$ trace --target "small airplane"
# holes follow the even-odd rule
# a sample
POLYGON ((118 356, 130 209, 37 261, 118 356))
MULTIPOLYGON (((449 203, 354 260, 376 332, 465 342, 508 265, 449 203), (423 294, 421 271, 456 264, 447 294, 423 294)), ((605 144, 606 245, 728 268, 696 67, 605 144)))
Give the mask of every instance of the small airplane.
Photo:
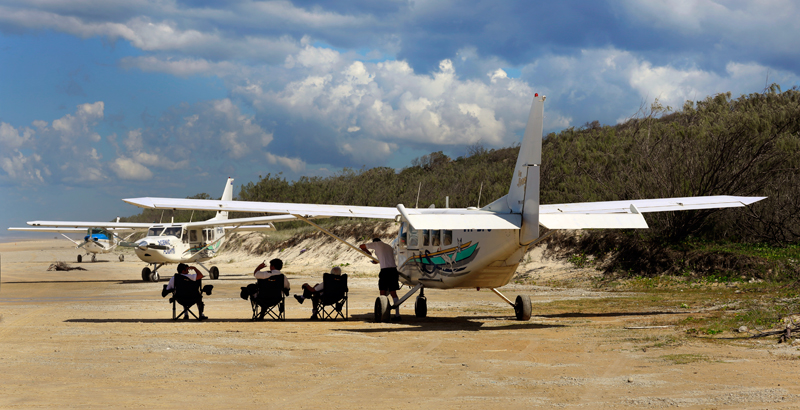
MULTIPOLYGON (((304 215, 357 217, 391 219, 401 222, 399 232, 392 244, 402 283, 413 288, 399 300, 398 306, 419 290, 415 305, 416 317, 427 316, 427 304, 423 289, 488 288, 513 307, 517 320, 529 320, 531 316, 531 302, 528 295, 518 295, 514 303, 497 289, 510 281, 527 250, 557 230, 564 229, 630 229, 649 228, 642 213, 653 212, 740 207, 755 203, 765 197, 715 196, 540 205, 540 172, 543 132, 544 97, 536 93, 533 102, 508 194, 481 208, 406 209, 402 203, 393 207, 379 207, 161 198, 130 198, 123 201, 143 208, 199 210, 222 210, 232 212, 257 212, 292 215, 311 224, 334 238, 363 253, 360 249, 313 223, 304 215), (550 231, 540 236, 540 226, 550 231)), ((375 322, 388 321, 391 306, 385 295, 375 300, 375 322)))
MULTIPOLYGON (((146 230, 151 224, 123 223, 119 223, 119 218, 117 218, 116 227, 100 226, 91 226, 87 227, 83 224, 79 223, 73 226, 51 227, 34 227, 8 228, 9 231, 44 232, 54 232, 61 233, 62 236, 75 244, 77 249, 80 249, 85 252, 85 256, 91 256, 91 262, 97 261, 97 254, 104 254, 112 252, 134 234, 146 230), (86 233, 82 242, 74 240, 64 233, 79 233, 77 232, 86 233), (127 237, 121 238, 117 233, 128 233, 127 237)), ((84 255, 78 254, 76 262, 81 263, 84 255)), ((124 255, 120 253, 118 256, 120 262, 124 261, 124 255)))
MULTIPOLYGON (((235 219, 228 219, 228 211, 217 211, 214 217, 206 221, 179 223, 138 223, 114 222, 31 221, 26 223, 35 228, 9 228, 9 230, 44 231, 90 230, 82 247, 97 246, 102 242, 102 233, 117 230, 147 231, 146 236, 134 243, 115 239, 114 246, 132 247, 139 258, 148 264, 141 271, 142 280, 156 282, 161 278, 157 270, 166 264, 189 263, 196 263, 208 272, 210 279, 219 279, 219 267, 206 268, 202 263, 215 257, 225 240, 234 232, 249 231, 266 231, 275 230, 273 222, 295 220, 293 215, 280 215, 235 219)), ((232 202, 233 178, 228 178, 222 196, 223 201, 232 202)))

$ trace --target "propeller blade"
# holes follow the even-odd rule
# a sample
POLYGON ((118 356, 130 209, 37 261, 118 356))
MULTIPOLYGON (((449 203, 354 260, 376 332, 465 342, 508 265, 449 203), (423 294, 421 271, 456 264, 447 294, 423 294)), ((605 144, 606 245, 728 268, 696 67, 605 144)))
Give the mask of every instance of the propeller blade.
POLYGON ((169 249, 169 247, 163 245, 149 244, 147 246, 148 249, 165 250, 169 249))

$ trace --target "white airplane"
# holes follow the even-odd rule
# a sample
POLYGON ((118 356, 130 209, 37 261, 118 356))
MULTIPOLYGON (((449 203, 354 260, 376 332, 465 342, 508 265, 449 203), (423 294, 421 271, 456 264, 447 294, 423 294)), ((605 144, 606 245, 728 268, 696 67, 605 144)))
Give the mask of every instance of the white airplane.
MULTIPOLYGON (((401 203, 394 207, 379 207, 183 199, 161 198, 132 198, 123 201, 145 208, 200 210, 221 210, 237 212, 258 212, 291 215, 306 221, 357 250, 354 246, 319 227, 303 215, 359 217, 389 219, 402 222, 397 238, 392 243, 402 283, 414 287, 399 300, 400 305, 416 292, 415 315, 420 318, 428 315, 424 288, 452 289, 457 288, 489 288, 514 308, 517 319, 528 320, 532 314, 529 295, 518 295, 514 303, 496 289, 510 281, 527 250, 550 234, 540 236, 540 226, 550 230, 567 229, 619 229, 648 228, 642 213, 654 212, 722 208, 746 206, 765 198, 750 197, 718 196, 539 205, 539 184, 542 144, 544 96, 535 95, 508 194, 482 208, 450 209, 407 209, 401 203)), ((387 296, 379 296, 375 303, 375 321, 387 321, 391 307, 387 296)))
MULTIPOLYGON (((295 220, 294 216, 282 215, 235 219, 228 220, 228 211, 218 211, 214 217, 206 221, 179 223, 161 223, 157 224, 143 223, 107 222, 31 221, 26 223, 37 228, 8 228, 14 230, 65 231, 71 229, 78 229, 94 231, 125 230, 147 230, 147 236, 134 243, 121 241, 117 241, 115 246, 133 247, 137 256, 149 265, 142 269, 141 280, 157 282, 161 278, 157 270, 166 264, 189 263, 196 263, 208 272, 210 279, 219 278, 219 268, 213 265, 209 270, 202 263, 215 257, 223 243, 233 232, 248 231, 265 231, 274 230, 273 222, 295 220)), ((226 202, 232 202, 233 178, 228 178, 221 199, 226 202)), ((100 241, 88 240, 84 248, 100 241)))
MULTIPOLYGON (((34 227, 8 228, 9 231, 44 232, 54 232, 61 233, 62 236, 75 244, 77 249, 84 251, 86 256, 91 256, 91 261, 95 263, 97 254, 104 254, 113 252, 119 246, 135 233, 146 230, 151 224, 141 224, 119 223, 119 217, 116 223, 107 223, 118 225, 118 227, 98 226, 103 224, 100 222, 88 227, 81 223, 77 223, 77 225, 56 227, 46 227, 40 226, 34 227), (64 233, 77 233, 79 232, 86 233, 82 242, 74 240, 64 233), (127 237, 121 238, 117 233, 128 233, 127 237)), ((76 262, 81 263, 84 255, 78 254, 76 262)), ((124 261, 124 256, 120 253, 118 257, 120 261, 124 261)), ((27 224, 41 223, 39 221, 34 221, 27 224)))

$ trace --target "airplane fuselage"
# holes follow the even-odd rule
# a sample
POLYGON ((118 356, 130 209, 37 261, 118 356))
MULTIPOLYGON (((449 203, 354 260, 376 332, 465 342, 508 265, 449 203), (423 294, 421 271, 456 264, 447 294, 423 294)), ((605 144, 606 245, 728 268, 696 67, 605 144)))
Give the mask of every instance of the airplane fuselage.
POLYGON ((143 261, 149 264, 176 263, 203 262, 214 258, 223 241, 218 239, 224 236, 224 229, 220 227, 201 229, 186 229, 183 224, 159 224, 151 227, 148 231, 148 235, 137 242, 138 247, 134 248, 136 255, 143 261), (159 248, 149 247, 153 244, 159 248))
POLYGON ((392 243, 398 268, 401 274, 401 281, 411 286, 421 283, 426 287, 443 289, 456 288, 494 288, 502 286, 510 282, 528 247, 519 245, 519 230, 492 230, 484 229, 462 230, 410 230, 408 223, 403 223, 397 237, 392 243))

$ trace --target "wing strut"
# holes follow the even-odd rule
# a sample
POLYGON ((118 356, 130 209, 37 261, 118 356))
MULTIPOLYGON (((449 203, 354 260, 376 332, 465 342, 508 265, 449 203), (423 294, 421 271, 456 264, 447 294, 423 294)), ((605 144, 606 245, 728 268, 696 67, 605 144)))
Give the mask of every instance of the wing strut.
POLYGON ((348 242, 322 227, 303 216, 297 214, 293 214, 293 216, 306 222, 316 228, 322 232, 339 241, 354 249, 359 253, 369 257, 375 262, 379 262, 377 258, 376 258, 370 254, 365 253, 364 251, 348 242))

